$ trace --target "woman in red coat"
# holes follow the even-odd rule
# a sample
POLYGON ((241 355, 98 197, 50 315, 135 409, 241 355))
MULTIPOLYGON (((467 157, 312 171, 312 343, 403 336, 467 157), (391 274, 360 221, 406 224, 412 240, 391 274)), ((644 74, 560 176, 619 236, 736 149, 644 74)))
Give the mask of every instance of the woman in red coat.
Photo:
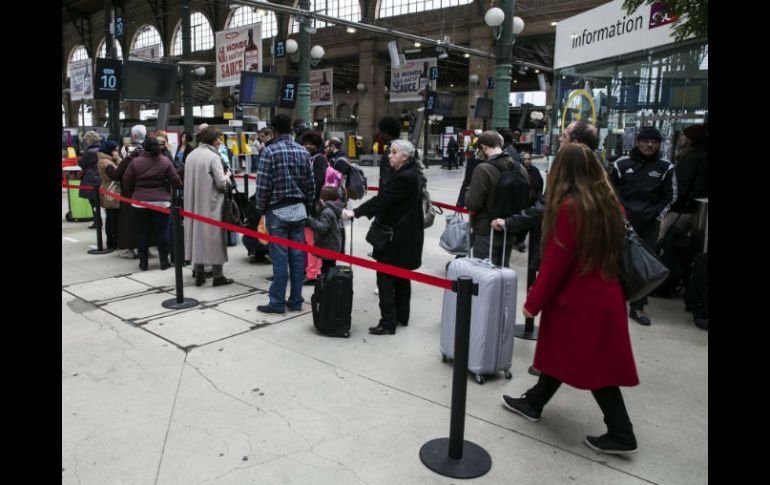
POLYGON ((541 371, 538 383, 518 399, 503 394, 503 402, 506 408, 532 421, 539 421, 543 408, 563 382, 574 387, 591 391, 603 413, 608 432, 600 437, 587 436, 584 442, 593 450, 614 454, 628 454, 637 452, 636 439, 618 386, 634 386, 639 384, 630 341, 624 294, 618 279, 624 236, 624 225, 621 205, 608 180, 604 169, 587 146, 573 142, 559 151, 548 177, 546 204, 543 221, 543 255, 539 273, 531 288, 523 310, 526 318, 542 313, 533 366, 541 371))

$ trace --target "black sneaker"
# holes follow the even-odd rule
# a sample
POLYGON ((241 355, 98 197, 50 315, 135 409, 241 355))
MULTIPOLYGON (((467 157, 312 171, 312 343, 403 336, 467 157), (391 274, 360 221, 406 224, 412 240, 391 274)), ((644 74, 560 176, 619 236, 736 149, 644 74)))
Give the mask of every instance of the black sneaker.
POLYGON ((303 286, 315 286, 316 282, 316 279, 312 279, 306 278, 305 279, 303 282, 303 286))
POLYGON ((638 323, 642 325, 647 326, 651 325, 651 321, 647 315, 641 310, 631 308, 629 312, 629 317, 638 323))
POLYGON ((274 275, 272 275, 265 278, 265 280, 269 282, 272 282, 274 279, 274 275))
POLYGON ((606 434, 599 437, 587 436, 584 441, 587 446, 593 450, 598 452, 607 454, 624 455, 634 454, 638 452, 638 448, 636 443, 630 444, 625 444, 611 438, 606 434))
POLYGON ((540 422, 540 413, 535 411, 531 406, 523 393, 521 398, 517 399, 506 395, 502 395, 502 400, 505 407, 511 411, 520 415, 533 422, 540 422))

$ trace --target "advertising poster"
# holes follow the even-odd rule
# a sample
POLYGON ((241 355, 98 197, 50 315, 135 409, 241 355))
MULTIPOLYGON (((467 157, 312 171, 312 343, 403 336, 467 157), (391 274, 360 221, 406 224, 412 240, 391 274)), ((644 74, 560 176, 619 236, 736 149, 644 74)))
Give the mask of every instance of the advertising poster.
POLYGON ((70 80, 70 95, 72 101, 77 101, 85 99, 93 99, 93 82, 91 70, 91 64, 90 59, 83 60, 71 63, 69 76, 70 80))
POLYGON ((424 90, 427 85, 429 90, 436 90, 436 80, 430 81, 430 67, 437 67, 437 58, 433 58, 428 58, 409 60, 399 68, 391 67, 390 94, 390 102, 417 101, 422 101, 425 96, 418 91, 424 90))
POLYGON ((330 69, 314 70, 310 70, 310 107, 316 106, 332 105, 333 81, 333 69, 329 68, 330 69))
POLYGON ((129 60, 143 61, 152 62, 160 62, 160 47, 159 43, 154 45, 132 50, 129 54, 129 60))
POLYGON ((261 47, 262 43, 261 30, 261 22, 249 25, 215 33, 216 71, 216 87, 239 85, 240 81, 240 74, 242 70, 262 72, 262 56, 261 47))

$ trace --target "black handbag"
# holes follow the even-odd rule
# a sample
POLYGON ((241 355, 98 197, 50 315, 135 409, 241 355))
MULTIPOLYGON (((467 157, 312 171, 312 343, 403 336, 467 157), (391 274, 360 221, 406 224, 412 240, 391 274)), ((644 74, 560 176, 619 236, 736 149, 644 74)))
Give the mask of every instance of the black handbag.
POLYGON ((222 220, 223 222, 235 225, 241 225, 241 211, 233 197, 232 193, 229 190, 225 192, 225 198, 223 206, 222 220))
POLYGON ((392 227, 382 223, 375 218, 372 222, 366 235, 366 241, 370 243, 373 246, 374 250, 380 251, 386 249, 393 237, 394 231, 392 227))
POLYGON ((668 277, 669 271, 652 252, 647 247, 627 221, 622 260, 621 282, 627 301, 636 301, 646 296, 664 281, 668 277))

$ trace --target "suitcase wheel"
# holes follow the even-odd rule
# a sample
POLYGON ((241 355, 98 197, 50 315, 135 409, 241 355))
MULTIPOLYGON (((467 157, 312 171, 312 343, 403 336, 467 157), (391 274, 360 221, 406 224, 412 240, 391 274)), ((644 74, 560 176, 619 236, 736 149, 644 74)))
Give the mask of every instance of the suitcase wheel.
POLYGON ((350 332, 346 332, 348 331, 345 332, 340 335, 345 338, 349 338, 350 336, 350 332))
POLYGON ((442 352, 442 362, 447 363, 445 362, 449 362, 449 358, 445 355, 442 352))
POLYGON ((484 377, 482 375, 476 374, 475 377, 475 382, 480 385, 483 385, 485 381, 484 377))
POLYGON ((511 374, 510 370, 506 369, 504 372, 506 380, 507 379, 511 379, 512 377, 512 372, 511 374))
POLYGON ((72 222, 74 220, 71 212, 69 211, 65 214, 65 218, 68 222, 72 222))

